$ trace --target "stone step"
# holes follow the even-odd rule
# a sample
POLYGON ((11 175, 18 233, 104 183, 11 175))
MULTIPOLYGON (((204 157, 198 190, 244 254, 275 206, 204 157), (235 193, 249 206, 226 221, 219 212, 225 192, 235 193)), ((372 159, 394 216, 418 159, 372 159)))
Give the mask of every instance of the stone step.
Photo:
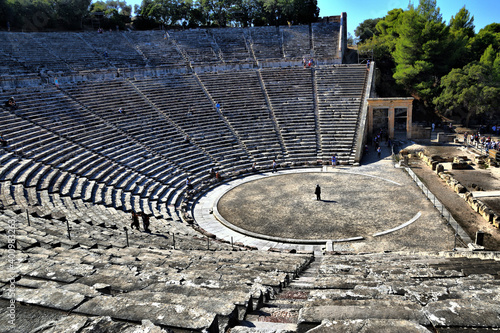
POLYGON ((250 322, 242 321, 239 326, 236 326, 231 329, 231 333, 256 333, 254 332, 263 333, 271 333, 278 332, 282 333, 295 332, 297 331, 297 325, 294 323, 285 323, 263 322, 250 322))

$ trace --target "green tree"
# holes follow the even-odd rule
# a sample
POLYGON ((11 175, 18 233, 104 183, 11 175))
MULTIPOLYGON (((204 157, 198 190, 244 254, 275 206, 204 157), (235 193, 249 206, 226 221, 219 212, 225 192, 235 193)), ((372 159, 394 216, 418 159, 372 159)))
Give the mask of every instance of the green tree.
POLYGON ((90 13, 103 13, 103 18, 101 24, 102 28, 110 28, 114 29, 118 25, 120 29, 124 29, 126 24, 131 22, 132 7, 124 1, 106 0, 108 1, 98 1, 92 4, 90 8, 90 13))
POLYGON ((451 67, 456 68, 462 67, 472 60, 469 44, 471 40, 475 35, 474 28, 474 18, 464 5, 456 15, 451 17, 449 24, 450 38, 450 42, 447 54, 447 57, 451 67))
POLYGON ((56 3, 56 10, 58 23, 63 27, 69 29, 79 29, 83 28, 83 21, 84 17, 88 15, 89 11, 89 7, 91 3, 91 0, 58 0, 56 3))
POLYGON ((500 50, 500 23, 493 23, 486 26, 478 32, 476 36, 472 39, 470 43, 470 47, 471 53, 474 58, 474 60, 478 60, 487 48, 491 45, 496 51, 500 50))
POLYGON ((440 113, 447 116, 457 116, 461 117, 466 126, 469 126, 470 120, 477 115, 481 115, 486 118, 498 120, 499 115, 497 107, 500 102, 500 54, 490 46, 485 51, 480 61, 474 61, 466 65, 462 68, 457 68, 452 70, 442 78, 441 83, 442 93, 433 100, 440 113))
POLYGON ((394 52, 392 53, 396 66, 394 73, 394 78, 397 84, 401 85, 410 93, 422 99, 424 103, 428 106, 434 96, 437 92, 436 89, 440 77, 448 72, 449 68, 449 64, 447 58, 443 56, 448 47, 448 41, 449 29, 442 21, 439 8, 435 6, 435 0, 421 0, 420 5, 415 9, 411 4, 408 10, 401 14, 397 31, 399 35, 394 52))
POLYGON ((362 43, 366 41, 368 39, 373 37, 374 36, 379 34, 379 31, 376 30, 376 26, 378 22, 382 20, 381 18, 377 18, 375 19, 368 19, 361 22, 355 30, 355 36, 359 38, 359 42, 362 43))

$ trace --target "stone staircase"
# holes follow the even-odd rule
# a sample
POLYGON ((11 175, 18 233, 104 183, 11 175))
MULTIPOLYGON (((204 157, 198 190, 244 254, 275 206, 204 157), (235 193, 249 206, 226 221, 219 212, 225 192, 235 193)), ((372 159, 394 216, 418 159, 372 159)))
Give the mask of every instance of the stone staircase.
POLYGON ((298 327, 297 325, 300 309, 305 307, 311 292, 314 288, 314 284, 322 261, 322 256, 316 256, 314 261, 311 262, 308 267, 281 292, 272 296, 274 297, 264 302, 262 307, 252 312, 248 313, 243 321, 240 321, 239 325, 231 329, 231 332, 237 332, 260 331, 273 332, 277 331, 284 332, 296 332, 298 327))
POLYGON ((498 290, 500 286, 500 252, 482 252, 460 251, 456 252, 426 253, 381 253, 350 255, 328 254, 324 256, 316 256, 314 261, 282 291, 263 303, 262 307, 248 314, 231 332, 402 332, 492 332, 500 326, 498 290))

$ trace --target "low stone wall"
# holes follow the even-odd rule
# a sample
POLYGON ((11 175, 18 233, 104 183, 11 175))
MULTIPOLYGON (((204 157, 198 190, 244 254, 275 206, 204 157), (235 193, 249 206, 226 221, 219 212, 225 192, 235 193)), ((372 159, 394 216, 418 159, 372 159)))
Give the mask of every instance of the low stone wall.
MULTIPOLYGON (((432 157, 426 156, 423 152, 419 152, 418 157, 422 159, 426 164, 434 170, 441 179, 445 181, 447 185, 451 188, 465 200, 473 210, 480 214, 484 219, 497 228, 500 228, 500 216, 479 199, 473 197, 472 193, 468 191, 466 187, 464 186, 457 180, 450 175, 444 172, 444 166, 439 163, 446 162, 450 162, 450 161, 431 156, 432 157)), ((453 160, 452 167, 456 164, 462 165, 466 163, 468 168, 470 165, 464 157, 455 157, 453 160)))
POLYGON ((423 126, 419 124, 413 124, 412 127, 411 137, 412 139, 429 140, 431 139, 431 127, 429 127, 423 126))

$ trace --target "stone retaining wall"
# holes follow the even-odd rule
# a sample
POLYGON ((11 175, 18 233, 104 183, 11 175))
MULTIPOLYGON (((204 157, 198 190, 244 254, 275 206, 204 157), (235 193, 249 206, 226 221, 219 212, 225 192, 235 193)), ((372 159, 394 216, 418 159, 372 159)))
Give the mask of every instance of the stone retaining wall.
MULTIPOLYGON (((481 215, 484 219, 497 228, 500 228, 500 215, 487 206, 485 203, 478 199, 473 197, 472 193, 468 191, 466 187, 464 186, 457 180, 450 175, 444 172, 444 166, 439 163, 446 162, 450 162, 450 161, 428 156, 426 156, 423 152, 419 152, 418 157, 422 159, 426 164, 434 170, 441 179, 445 181, 447 185, 463 198, 469 204, 472 209, 481 215)), ((464 165, 464 158, 458 158, 460 161, 455 157, 452 164, 452 169, 454 164, 464 165)))

